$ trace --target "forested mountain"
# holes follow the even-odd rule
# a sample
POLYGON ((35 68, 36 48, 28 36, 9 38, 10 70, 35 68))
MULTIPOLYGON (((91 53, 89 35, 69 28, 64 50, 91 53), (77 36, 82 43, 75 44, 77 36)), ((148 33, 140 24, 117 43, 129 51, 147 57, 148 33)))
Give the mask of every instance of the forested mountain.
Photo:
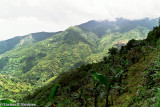
POLYGON ((45 84, 49 83, 53 80, 60 74, 63 72, 72 70, 84 64, 88 64, 99 62, 103 60, 103 57, 108 55, 108 49, 114 46, 120 49, 120 47, 126 44, 129 40, 134 39, 138 40, 146 38, 149 30, 152 30, 152 27, 157 25, 158 18, 152 20, 148 19, 136 20, 129 20, 120 18, 115 21, 90 21, 86 23, 79 25, 71 27, 62 32, 54 33, 43 33, 45 32, 31 34, 26 36, 20 37, 16 37, 12 39, 5 41, 0 42, 0 49, 1 53, 0 58, 0 66, 1 80, 6 81, 0 83, 1 95, 1 97, 6 98, 12 98, 16 99, 21 97, 18 96, 24 95, 21 93, 27 93, 33 89, 43 86, 45 84), (6 84, 19 84, 17 83, 25 85, 23 86, 25 87, 17 88, 16 92, 12 89, 6 84), (17 96, 12 96, 13 93, 16 93, 17 96))
POLYGON ((0 41, 0 54, 2 54, 6 52, 7 51, 9 51, 15 48, 21 47, 27 45, 41 41, 46 39, 50 37, 51 36, 52 36, 57 33, 60 33, 58 32, 54 33, 44 32, 40 32, 36 33, 32 33, 24 36, 18 36, 4 41, 0 41))
POLYGON ((80 67, 70 71, 62 73, 54 80, 48 84, 43 87, 38 89, 33 93, 28 94, 27 96, 23 98, 20 102, 33 103, 38 105, 36 106, 44 106, 51 107, 56 105, 56 107, 116 107, 160 107, 160 26, 156 26, 153 30, 149 32, 147 38, 142 40, 137 40, 133 39, 129 41, 126 45, 121 47, 119 50, 113 47, 109 49, 108 56, 104 57, 103 60, 97 63, 83 65, 80 67))
MULTIPOLYGON (((116 21, 110 21, 106 20, 102 21, 95 21, 93 20, 83 24, 79 25, 80 28, 84 31, 89 32, 93 32, 100 37, 104 36, 107 33, 114 33, 116 32, 125 33, 136 28, 138 26, 144 27, 148 29, 152 29, 153 27, 153 26, 157 25, 157 23, 158 19, 149 19, 147 18, 139 20, 129 20, 122 18, 117 18, 116 21)), ((140 28, 139 30, 141 30, 140 28)), ((143 33, 142 31, 141 33, 143 33)))

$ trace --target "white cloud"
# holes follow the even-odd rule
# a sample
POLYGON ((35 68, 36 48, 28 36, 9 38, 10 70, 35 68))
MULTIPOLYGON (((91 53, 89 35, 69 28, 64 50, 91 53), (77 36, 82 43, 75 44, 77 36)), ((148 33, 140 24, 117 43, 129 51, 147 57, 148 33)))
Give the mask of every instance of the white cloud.
POLYGON ((66 29, 67 27, 83 23, 90 20, 100 20, 107 19, 112 20, 118 17, 122 17, 130 19, 140 19, 146 17, 152 18, 159 17, 160 15, 160 1, 158 0, 103 0, 0 0, 0 40, 2 40, 10 38, 19 35, 23 35, 34 32, 43 31, 47 31, 52 32, 66 29))

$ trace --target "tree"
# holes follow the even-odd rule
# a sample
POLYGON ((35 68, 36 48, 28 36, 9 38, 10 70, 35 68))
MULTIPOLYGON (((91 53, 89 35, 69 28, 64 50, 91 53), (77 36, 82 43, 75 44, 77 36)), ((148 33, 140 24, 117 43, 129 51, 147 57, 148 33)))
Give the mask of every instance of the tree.
POLYGON ((110 48, 108 53, 112 56, 116 55, 118 53, 118 49, 113 47, 111 48, 110 48))
POLYGON ((159 28, 160 26, 160 16, 159 18, 159 28))
POLYGON ((49 97, 49 99, 52 103, 53 107, 55 107, 55 105, 53 101, 54 98, 58 88, 59 88, 59 86, 61 85, 57 84, 53 87, 53 89, 49 97))
POLYGON ((115 61, 115 56, 118 52, 118 49, 113 47, 111 48, 110 48, 108 53, 111 55, 113 61, 113 65, 115 61))
POLYGON ((106 93, 107 91, 106 100, 106 107, 109 107, 108 100, 109 94, 111 87, 110 89, 110 84, 108 80, 108 75, 106 78, 104 75, 97 73, 94 74, 95 78, 99 81, 99 83, 104 85, 105 87, 106 93))
MULTIPOLYGON (((127 66, 128 68, 128 60, 122 60, 122 64, 120 65, 119 66, 117 70, 110 70, 111 68, 110 69, 109 64, 104 65, 106 66, 106 74, 107 72, 106 76, 103 75, 99 73, 94 73, 94 77, 98 80, 99 84, 103 85, 104 87, 105 85, 105 92, 104 92, 106 96, 106 107, 109 107, 109 98, 108 100, 110 93, 110 91, 113 90, 113 91, 117 89, 118 89, 119 96, 122 88, 121 85, 122 84, 123 74, 127 72, 128 71, 127 66), (115 87, 116 82, 117 84, 115 87), (110 71, 112 72, 109 72, 110 71)), ((112 94, 111 96, 111 102, 113 105, 112 94)), ((97 89, 97 87, 99 86, 95 85, 97 89)), ((97 100, 98 99, 94 100, 97 101, 97 100)), ((97 105, 97 102, 96 103, 97 105)))
POLYGON ((126 46, 127 50, 130 50, 138 44, 135 42, 138 42, 134 39, 133 39, 129 41, 126 46))

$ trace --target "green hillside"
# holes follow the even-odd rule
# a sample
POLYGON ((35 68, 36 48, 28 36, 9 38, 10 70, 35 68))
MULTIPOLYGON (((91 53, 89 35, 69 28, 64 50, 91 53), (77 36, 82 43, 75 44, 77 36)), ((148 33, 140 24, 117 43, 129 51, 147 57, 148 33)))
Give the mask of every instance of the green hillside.
POLYGON ((110 54, 102 59, 104 60, 97 63, 83 65, 80 67, 75 69, 68 72, 61 73, 57 78, 50 83, 38 89, 33 93, 28 94, 21 102, 28 102, 37 104, 37 106, 44 106, 51 107, 53 103, 58 107, 83 107, 81 106, 90 107, 96 107, 100 106, 104 107, 104 106, 108 107, 112 106, 117 107, 159 107, 160 105, 160 45, 160 27, 154 27, 153 31, 149 31, 147 38, 143 40, 137 40, 133 39, 128 42, 124 47, 123 45, 119 51, 117 48, 110 48, 108 54, 110 54), (49 100, 49 95, 50 96, 55 97, 49 100), (53 95, 53 91, 55 96, 53 95), (59 86, 59 88, 56 87, 59 86))
POLYGON ((60 33, 58 32, 54 33, 44 32, 40 32, 36 33, 32 33, 24 36, 18 36, 4 41, 0 41, 0 54, 2 54, 6 52, 7 51, 9 51, 16 48, 24 46, 38 42, 44 40, 57 33, 60 33))
MULTIPOLYGON (((146 19, 134 21, 124 19, 120 19, 114 22, 105 22, 107 21, 101 22, 93 21, 80 25, 71 27, 64 31, 52 35, 44 36, 40 34, 33 34, 29 36, 26 36, 25 40, 21 39, 21 42, 15 42, 14 48, 11 48, 6 52, 0 55, 0 73, 5 76, 6 75, 15 78, 18 83, 30 84, 32 91, 36 88, 41 87, 47 83, 49 83, 53 80, 60 74, 64 72, 69 71, 78 67, 84 64, 89 64, 99 62, 103 60, 103 57, 108 55, 108 49, 114 46, 115 47, 119 48, 127 43, 130 39, 142 39, 146 38, 147 34, 151 28, 152 24, 157 25, 155 22, 156 19, 152 20, 146 19), (130 26, 133 24, 135 26, 130 26), (91 24, 94 22, 94 25, 91 24)), ((14 93, 14 89, 9 90, 5 90, 3 87, 9 83, 17 84, 13 81, 8 80, 8 82, 3 82, 2 87, 0 87, 2 91, 0 92, 3 99, 4 93, 8 93, 8 98, 12 98, 16 99, 21 97, 15 96, 20 94, 18 93, 14 93), (12 97, 11 91, 16 95, 12 97)), ((21 93, 27 93, 24 91, 28 85, 24 87, 21 87, 22 92, 17 88, 21 93)), ((5 97, 6 99, 6 94, 5 97)))
POLYGON ((32 88, 32 86, 28 83, 22 82, 18 79, 14 77, 0 74, 0 91, 1 89, 0 93, 0 97, 1 99, 5 99, 6 97, 6 99, 10 98, 16 100, 21 98, 21 96, 23 96, 30 93, 28 92, 31 92, 32 88))

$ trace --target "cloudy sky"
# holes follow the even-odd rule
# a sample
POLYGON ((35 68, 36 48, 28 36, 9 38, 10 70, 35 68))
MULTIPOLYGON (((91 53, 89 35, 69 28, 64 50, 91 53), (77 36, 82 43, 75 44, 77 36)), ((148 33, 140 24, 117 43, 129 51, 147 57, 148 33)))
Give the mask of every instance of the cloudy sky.
POLYGON ((118 17, 123 17, 129 19, 140 19, 146 17, 151 18, 155 18, 160 16, 160 0, 0 0, 0 40, 5 40, 15 36, 19 36, 35 32, 42 32, 40 31, 53 32, 63 30, 64 30, 70 26, 76 25, 79 24, 86 22, 90 20, 105 20, 103 19, 113 20, 118 17))

